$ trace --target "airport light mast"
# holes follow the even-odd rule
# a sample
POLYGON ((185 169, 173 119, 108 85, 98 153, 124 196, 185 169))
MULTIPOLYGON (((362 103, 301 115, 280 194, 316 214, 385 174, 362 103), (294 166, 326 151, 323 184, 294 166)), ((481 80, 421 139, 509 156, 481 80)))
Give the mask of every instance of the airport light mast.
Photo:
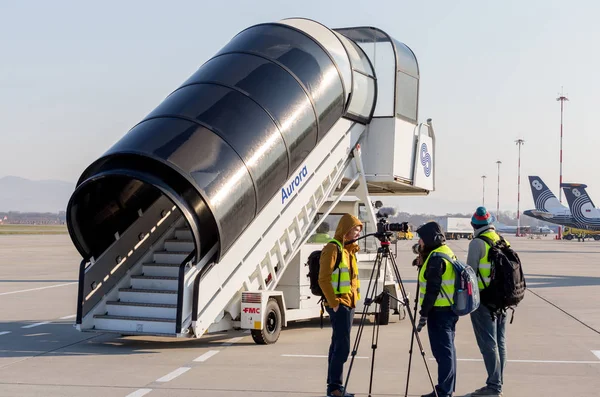
POLYGON ((520 236, 520 179, 521 157, 521 146, 526 142, 522 139, 518 139, 514 142, 518 145, 518 190, 517 211, 517 224, 518 222, 516 236, 520 236))
POLYGON ((498 170, 497 193, 497 208, 496 219, 499 220, 499 207, 500 187, 500 165, 503 163, 499 160, 497 160, 496 162, 497 164, 498 170))
POLYGON ((483 184, 482 202, 482 206, 486 207, 485 206, 485 180, 486 176, 484 175, 481 176, 483 184))
MULTIPOLYGON (((562 205, 562 187, 563 171, 562 173, 563 167, 563 112, 564 102, 569 100, 562 92, 562 86, 561 88, 561 94, 556 100, 561 102, 560 109, 561 116, 560 121, 560 151, 559 155, 560 163, 559 189, 559 201, 562 205)), ((562 240, 562 226, 559 225, 557 238, 562 240)))

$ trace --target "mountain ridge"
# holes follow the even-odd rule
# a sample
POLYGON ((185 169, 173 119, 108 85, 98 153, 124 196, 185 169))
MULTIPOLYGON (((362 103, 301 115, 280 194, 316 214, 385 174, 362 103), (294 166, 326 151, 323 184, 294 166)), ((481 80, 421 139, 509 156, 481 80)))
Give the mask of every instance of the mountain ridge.
POLYGON ((75 188, 75 184, 67 181, 50 179, 46 180, 33 180, 18 176, 8 175, 0 178, 0 211, 5 212, 13 211, 24 212, 49 212, 56 213, 60 211, 66 211, 68 201, 75 188))

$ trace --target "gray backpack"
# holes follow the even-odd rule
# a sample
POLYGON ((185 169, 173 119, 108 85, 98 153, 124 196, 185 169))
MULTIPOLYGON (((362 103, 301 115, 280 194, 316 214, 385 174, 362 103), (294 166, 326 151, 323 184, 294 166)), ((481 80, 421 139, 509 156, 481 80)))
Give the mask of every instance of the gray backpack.
POLYGON ((460 261, 440 252, 434 252, 431 256, 439 256, 448 261, 453 265, 455 272, 455 290, 454 295, 451 299, 442 288, 443 295, 451 302, 451 308, 453 312, 459 316, 464 316, 478 309, 480 302, 480 297, 478 285, 477 276, 472 267, 460 261))

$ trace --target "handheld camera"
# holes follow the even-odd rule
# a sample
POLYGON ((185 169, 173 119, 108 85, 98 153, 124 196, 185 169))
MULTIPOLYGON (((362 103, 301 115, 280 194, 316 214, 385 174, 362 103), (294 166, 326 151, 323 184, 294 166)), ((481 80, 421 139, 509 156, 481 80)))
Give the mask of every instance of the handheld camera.
POLYGON ((416 255, 419 255, 420 253, 420 245, 418 243, 414 244, 411 248, 412 248, 412 252, 416 255))

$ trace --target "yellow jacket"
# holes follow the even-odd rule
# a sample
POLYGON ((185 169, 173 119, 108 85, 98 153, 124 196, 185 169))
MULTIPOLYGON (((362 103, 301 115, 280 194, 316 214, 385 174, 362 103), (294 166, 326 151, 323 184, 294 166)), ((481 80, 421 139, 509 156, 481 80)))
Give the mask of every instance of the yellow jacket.
POLYGON ((351 273, 351 292, 346 294, 336 295, 331 282, 331 277, 337 257, 338 249, 335 243, 329 243, 323 248, 320 259, 319 285, 325 296, 326 304, 330 307, 336 307, 339 303, 352 308, 356 308, 358 281, 358 268, 355 255, 359 250, 359 246, 356 242, 351 244, 345 245, 344 236, 355 226, 363 226, 361 222, 355 217, 349 214, 344 214, 340 220, 337 227, 334 238, 341 243, 344 248, 342 253, 351 273))

